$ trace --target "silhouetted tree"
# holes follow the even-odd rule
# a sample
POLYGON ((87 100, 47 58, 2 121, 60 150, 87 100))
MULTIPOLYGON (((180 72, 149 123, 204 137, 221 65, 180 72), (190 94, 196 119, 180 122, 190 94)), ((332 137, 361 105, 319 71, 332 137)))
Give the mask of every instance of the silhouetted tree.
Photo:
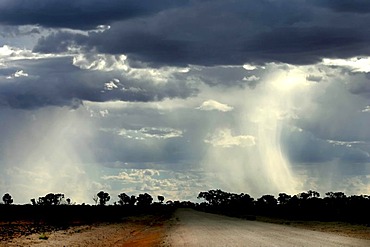
POLYGON ((97 195, 94 195, 92 198, 96 206, 98 204, 99 198, 97 195))
POLYGON ((125 205, 130 204, 131 199, 130 196, 129 197, 126 193, 122 193, 118 195, 119 201, 117 202, 121 205, 125 205))
POLYGON ((6 193, 2 198, 2 199, 4 203, 4 204, 9 205, 13 203, 13 201, 12 196, 8 193, 6 193))
POLYGON ((216 190, 210 190, 207 192, 200 192, 197 198, 199 199, 203 198, 204 199, 212 206, 216 206, 225 205, 229 203, 230 201, 230 193, 222 191, 223 190, 218 189, 216 190))
POLYGON ((258 198, 256 204, 259 208, 259 209, 266 210, 270 210, 274 209, 274 208, 277 204, 277 199, 272 195, 264 195, 260 198, 258 198))
POLYGON ((145 194, 139 194, 139 196, 137 198, 137 205, 142 206, 147 206, 151 204, 153 200, 152 196, 147 193, 143 193, 145 194))
POLYGON ((278 199, 277 199, 280 205, 286 205, 289 201, 291 198, 291 196, 285 193, 279 193, 278 199))
POLYGON ((43 197, 39 197, 37 204, 42 205, 60 205, 61 202, 64 197, 64 194, 59 194, 61 193, 56 194, 50 193, 43 197))
POLYGON ((99 199, 99 205, 104 206, 110 199, 110 198, 109 194, 103 191, 100 191, 97 195, 99 199))
POLYGON ((69 206, 71 203, 71 199, 69 198, 67 198, 66 201, 69 206))
POLYGON ((163 202, 165 198, 164 196, 158 195, 157 197, 159 202, 162 203, 163 203, 163 202))
POLYGON ((346 197, 346 195, 342 192, 328 192, 325 194, 328 198, 333 199, 345 199, 346 197))
POLYGON ((131 206, 136 205, 134 204, 138 201, 137 200, 136 196, 132 195, 131 194, 129 205, 133 205, 131 206))
POLYGON ((34 198, 30 199, 30 200, 32 204, 33 205, 37 205, 36 200, 34 198))
POLYGON ((297 195, 299 199, 303 200, 307 200, 310 196, 311 195, 305 192, 302 192, 297 195))
POLYGON ((319 198, 320 196, 319 192, 311 190, 310 189, 307 193, 309 194, 309 198, 319 198))

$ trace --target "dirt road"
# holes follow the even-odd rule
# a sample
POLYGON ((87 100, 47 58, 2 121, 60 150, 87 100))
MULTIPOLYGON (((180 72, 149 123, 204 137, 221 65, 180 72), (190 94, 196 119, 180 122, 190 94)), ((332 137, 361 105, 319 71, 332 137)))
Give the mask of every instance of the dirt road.
POLYGON ((370 240, 365 240, 341 236, 333 234, 314 231, 287 226, 253 221, 249 221, 233 218, 217 215, 204 213, 186 209, 182 209, 177 211, 172 221, 172 226, 167 234, 165 242, 165 246, 249 246, 282 246, 286 247, 295 246, 323 246, 327 247, 336 246, 370 246, 370 240))

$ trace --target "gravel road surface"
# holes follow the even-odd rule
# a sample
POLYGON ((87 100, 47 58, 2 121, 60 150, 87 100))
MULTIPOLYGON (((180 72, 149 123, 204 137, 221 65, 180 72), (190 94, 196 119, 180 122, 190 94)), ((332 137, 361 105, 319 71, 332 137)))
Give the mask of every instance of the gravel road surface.
POLYGON ((288 226, 245 220, 200 212, 188 209, 181 209, 176 212, 171 224, 173 224, 168 233, 165 242, 165 246, 260 246, 258 247, 269 246, 267 247, 276 246, 292 247, 303 246, 321 246, 325 247, 340 246, 370 246, 370 241, 342 236, 334 234, 312 231, 288 226))

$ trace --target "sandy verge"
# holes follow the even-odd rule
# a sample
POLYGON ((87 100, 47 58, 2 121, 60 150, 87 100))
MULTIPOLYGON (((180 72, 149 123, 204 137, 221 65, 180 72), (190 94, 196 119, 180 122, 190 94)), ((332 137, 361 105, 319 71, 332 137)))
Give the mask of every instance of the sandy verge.
POLYGON ((84 225, 71 227, 65 230, 58 230, 46 232, 42 232, 34 233, 30 235, 17 237, 12 239, 8 239, 4 241, 0 241, 0 246, 95 246, 99 247, 112 246, 160 246, 165 233, 166 227, 165 220, 163 217, 155 216, 140 216, 127 218, 124 222, 116 223, 104 223, 88 225, 84 225), (40 236, 46 236, 48 239, 40 239, 40 236))

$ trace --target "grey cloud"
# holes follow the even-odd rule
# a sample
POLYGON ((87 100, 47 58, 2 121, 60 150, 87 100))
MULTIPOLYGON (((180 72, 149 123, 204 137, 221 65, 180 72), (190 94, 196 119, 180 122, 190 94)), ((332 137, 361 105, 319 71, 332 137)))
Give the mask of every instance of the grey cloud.
POLYGON ((3 77, 0 89, 0 105, 15 108, 31 109, 50 105, 63 106, 78 107, 83 100, 100 102, 116 100, 137 102, 158 101, 168 98, 185 98, 197 93, 196 89, 191 87, 187 83, 174 80, 160 85, 158 85, 147 79, 137 79, 124 77, 121 72, 113 71, 107 72, 83 70, 73 66, 69 57, 62 58, 54 58, 35 60, 29 60, 19 61, 9 68, 0 72, 9 75, 10 71, 24 70, 28 73, 28 77, 21 77, 10 79, 3 77), (121 87, 113 90, 104 90, 104 85, 114 78, 120 79, 121 87))
POLYGON ((29 35, 40 34, 40 32, 39 27, 27 27, 9 26, 1 26, 0 24, 0 37, 9 37, 24 36, 29 35))
POLYGON ((317 5, 323 7, 332 9, 339 12, 360 13, 364 14, 370 12, 370 2, 362 0, 339 0, 341 1, 335 0, 314 0, 313 2, 317 5))
POLYGON ((111 29, 101 33, 91 33, 83 39, 78 35, 72 36, 56 34, 41 40, 34 50, 41 51, 52 51, 61 52, 69 42, 76 43, 85 49, 114 54, 127 54, 132 63, 143 62, 153 66, 173 65, 184 66, 191 64, 197 64, 210 66, 217 65, 233 65, 251 62, 262 64, 268 62, 285 62, 293 64, 308 64, 315 63, 326 57, 338 57, 342 58, 370 54, 370 50, 367 45, 369 41, 369 28, 365 23, 370 22, 370 14, 359 15, 348 13, 345 19, 342 13, 308 1, 265 1, 194 1, 182 8, 164 10, 159 14, 111 23, 111 29))
POLYGON ((147 140, 139 140, 132 138, 126 138, 117 134, 116 132, 110 132, 102 131, 96 134, 96 139, 99 144, 94 151, 97 157, 97 161, 104 163, 111 164, 117 161, 122 162, 119 164, 115 164, 121 167, 127 167, 127 163, 132 164, 129 166, 137 165, 136 167, 150 166, 148 163, 158 164, 157 168, 159 167, 169 169, 176 169, 177 166, 183 167, 182 162, 186 161, 187 164, 194 161, 194 155, 195 148, 190 146, 187 142, 187 138, 168 138, 166 139, 154 138, 147 140))
POLYGON ((369 148, 369 144, 360 142, 356 144, 340 145, 336 144, 336 142, 325 140, 320 139, 309 133, 305 132, 299 132, 301 133, 294 132, 296 133, 286 136, 284 141, 286 148, 287 153, 290 160, 296 163, 321 163, 330 162, 334 160, 349 164, 361 163, 365 163, 370 162, 370 158, 369 154, 366 150, 369 148))
POLYGON ((78 34, 70 32, 63 31, 59 32, 53 33, 45 37, 41 37, 38 42, 34 49, 34 51, 38 52, 47 53, 62 53, 69 50, 68 49, 69 47, 73 47, 83 43, 86 43, 88 38, 86 35, 78 34))
POLYGON ((363 97, 370 98, 370 73, 355 73, 357 74, 353 74, 351 80, 352 78, 351 83, 348 84, 348 88, 351 93, 363 96, 363 97))
POLYGON ((307 81, 319 82, 323 79, 322 76, 310 75, 309 74, 306 78, 307 81))
MULTIPOLYGON (((187 109, 167 110, 163 111, 155 108, 151 109, 139 107, 144 103, 135 103, 133 107, 113 108, 108 109, 109 115, 104 118, 94 118, 90 121, 96 121, 102 128, 94 134, 94 139, 92 142, 96 144, 93 151, 97 158, 98 162, 103 163, 110 167, 114 166, 123 168, 127 167, 138 168, 156 168, 172 170, 181 169, 188 169, 193 166, 197 166, 208 148, 203 141, 209 130, 209 124, 194 124, 194 121, 201 122, 210 119, 212 115, 216 125, 228 119, 209 114, 193 109, 187 109)), ((94 111, 99 110, 92 106, 88 107, 94 111)))
POLYGON ((187 0, 174 1, 168 0, 153 1, 149 0, 143 0, 139 1, 133 0, 112 0, 108 2, 101 0, 63 0, 65 1, 53 0, 46 1, 40 0, 27 1, 17 0, 3 0, 0 5, 0 23, 8 25, 39 25, 47 27, 62 27, 80 29, 90 29, 103 24, 108 24, 115 21, 120 20, 153 14, 162 10, 186 4, 187 0))

